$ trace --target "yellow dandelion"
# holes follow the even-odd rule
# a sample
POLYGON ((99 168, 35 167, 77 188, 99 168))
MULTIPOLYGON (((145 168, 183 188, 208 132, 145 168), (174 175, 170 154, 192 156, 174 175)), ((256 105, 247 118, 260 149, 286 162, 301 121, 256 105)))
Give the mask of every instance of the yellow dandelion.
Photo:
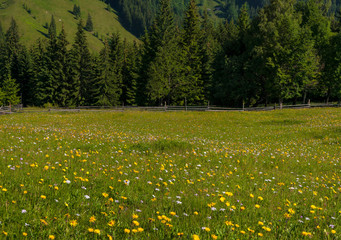
POLYGON ((46 196, 44 195, 39 196, 43 199, 46 199, 46 196))
POLYGON ((77 220, 71 220, 70 223, 71 226, 74 227, 78 225, 78 224, 77 220))
POLYGON ((49 235, 49 239, 54 240, 55 238, 55 236, 53 235, 49 235))
POLYGON ((96 220, 95 216, 91 216, 89 220, 90 223, 94 223, 96 220))
POLYGON ((106 193, 102 193, 102 196, 106 198, 110 195, 106 193))
POLYGON ((99 234, 100 234, 100 230, 99 229, 95 229, 94 232, 94 233, 99 234))
POLYGON ((138 221, 133 221, 133 223, 135 226, 139 226, 140 225, 138 221))
POLYGON ((124 232, 128 234, 130 233, 130 230, 128 229, 124 229, 124 232))
POLYGON ((22 234, 25 238, 28 234, 26 232, 23 232, 22 234))
POLYGON ((140 227, 140 228, 137 229, 138 232, 143 232, 144 230, 144 229, 140 227))
POLYGON ((195 240, 200 240, 199 236, 195 234, 193 236, 192 234, 192 239, 195 240))
POLYGON ((94 229, 92 228, 88 228, 89 233, 90 232, 94 232, 94 229))
POLYGON ((112 227, 113 226, 115 225, 115 221, 113 220, 111 220, 108 224, 108 226, 112 227))
POLYGON ((213 234, 211 235, 212 239, 215 239, 216 240, 218 237, 215 235, 213 234))

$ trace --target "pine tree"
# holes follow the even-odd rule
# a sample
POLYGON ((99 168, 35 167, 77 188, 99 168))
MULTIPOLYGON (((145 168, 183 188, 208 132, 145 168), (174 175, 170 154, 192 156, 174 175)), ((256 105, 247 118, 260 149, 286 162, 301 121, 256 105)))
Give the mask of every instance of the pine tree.
POLYGON ((74 91, 75 93, 75 105, 80 106, 85 104, 88 105, 91 100, 91 95, 89 95, 89 91, 91 88, 91 56, 89 51, 86 37, 83 28, 83 23, 81 19, 78 24, 78 28, 73 46, 72 47, 69 57, 70 65, 71 69, 69 74, 71 79, 69 81, 75 85, 74 91))
POLYGON ((128 44, 126 38, 123 43, 123 49, 124 49, 123 53, 122 76, 122 90, 121 101, 125 105, 131 105, 135 104, 136 98, 136 93, 137 85, 136 81, 137 77, 137 61, 138 47, 136 41, 132 46, 128 44))
POLYGON ((9 105, 10 107, 10 112, 12 106, 17 104, 20 102, 20 98, 18 95, 19 90, 18 85, 15 80, 16 79, 12 79, 10 73, 8 73, 8 74, 4 81, 2 85, 3 97, 4 103, 9 105))
MULTIPOLYGON (((184 95, 181 95, 182 91, 179 90, 184 86, 183 69, 181 57, 182 53, 179 43, 179 31, 175 29, 173 13, 170 4, 170 0, 160 0, 160 10, 154 22, 144 40, 142 60, 139 82, 139 95, 138 99, 142 99, 142 96, 146 93, 149 103, 155 103, 162 104, 166 101, 168 104, 174 102, 184 99, 184 95), (144 93, 141 89, 147 89, 144 93)), ((139 102, 139 104, 147 103, 145 98, 143 102, 139 102)))
POLYGON ((72 12, 77 20, 78 19, 81 17, 81 13, 80 6, 79 6, 75 4, 74 4, 73 8, 73 12, 72 12))
POLYGON ((94 31, 93 30, 93 25, 92 18, 89 12, 86 24, 85 29, 86 30, 90 32, 94 31))
POLYGON ((198 12, 195 0, 190 0, 187 10, 185 14, 183 40, 183 47, 185 59, 185 74, 186 82, 185 86, 182 86, 184 94, 186 97, 187 103, 192 104, 203 104, 204 98, 204 85, 201 73, 202 73, 202 56, 200 50, 200 25, 198 12))
POLYGON ((99 72, 98 76, 96 80, 95 105, 102 106, 110 106, 117 105, 119 96, 118 89, 115 82, 117 76, 114 72, 113 67, 110 60, 110 49, 108 41, 105 41, 104 48, 101 50, 98 64, 99 68, 99 72))
POLYGON ((55 80, 58 84, 55 88, 56 93, 55 96, 55 102, 60 106, 64 107, 72 105, 72 99, 71 94, 73 90, 72 87, 74 87, 70 83, 67 75, 69 66, 68 65, 68 52, 67 47, 69 43, 66 39, 66 33, 63 25, 62 29, 57 39, 57 47, 58 51, 56 53, 54 64, 55 64, 54 71, 54 76, 56 76, 55 80))

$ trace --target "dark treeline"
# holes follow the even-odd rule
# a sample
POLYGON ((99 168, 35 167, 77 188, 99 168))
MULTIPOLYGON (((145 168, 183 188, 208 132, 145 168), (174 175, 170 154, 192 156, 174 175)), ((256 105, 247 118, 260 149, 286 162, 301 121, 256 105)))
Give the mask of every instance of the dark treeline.
MULTIPOLYGON (((134 34, 139 37, 144 34, 145 29, 150 27, 157 13, 159 0, 107 0, 105 1, 116 10, 120 16, 120 20, 125 27, 127 29, 134 34)), ((215 16, 215 21, 219 21, 221 19, 234 20, 236 23, 241 7, 246 3, 248 8, 250 17, 252 18, 256 16, 258 11, 270 2, 270 0, 196 0, 197 4, 199 7, 199 13, 203 18, 206 9, 210 16, 215 16), (214 9, 209 7, 215 5, 214 9)), ((174 20, 180 27, 183 19, 186 7, 188 6, 189 0, 171 0, 171 6, 174 12, 174 20)), ((328 16, 334 15, 341 8, 341 0, 323 0, 328 10, 328 16)))
POLYGON ((0 26, 0 103, 5 104, 16 104, 21 101, 26 106, 44 106, 49 105, 65 107, 90 105, 94 106, 139 105, 202 105, 207 103, 224 106, 253 106, 285 102, 290 103, 305 102, 309 99, 319 101, 341 101, 341 16, 339 11, 334 15, 330 15, 331 4, 324 0, 297 1, 293 0, 273 0, 258 12, 257 16, 251 19, 249 6, 245 3, 239 10, 237 20, 228 20, 216 27, 211 21, 206 11, 201 18, 195 0, 189 0, 180 28, 176 22, 170 0, 160 0, 156 17, 140 42, 130 43, 123 40, 117 32, 104 42, 104 46, 100 53, 91 54, 89 50, 82 20, 80 19, 73 44, 67 42, 64 28, 58 33, 53 15, 48 30, 48 39, 38 41, 29 49, 20 43, 18 27, 14 19, 5 33, 0 26))

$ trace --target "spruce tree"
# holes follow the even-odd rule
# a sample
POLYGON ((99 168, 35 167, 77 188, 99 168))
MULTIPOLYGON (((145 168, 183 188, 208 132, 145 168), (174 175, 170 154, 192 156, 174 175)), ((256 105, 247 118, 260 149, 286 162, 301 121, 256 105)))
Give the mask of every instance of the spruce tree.
POLYGON ((186 97, 187 103, 192 104, 203 104, 204 98, 204 85, 202 75, 202 55, 200 51, 200 27, 199 16, 195 0, 190 0, 187 10, 185 14, 184 26, 183 39, 183 47, 185 60, 185 75, 186 83, 183 87, 183 93, 186 97))
POLYGON ((123 53, 122 76, 122 90, 121 101, 125 105, 131 105, 135 104, 136 99, 136 90, 137 86, 136 82, 137 74, 137 61, 138 47, 136 41, 135 41, 133 45, 129 44, 126 39, 125 39, 123 43, 123 49, 124 49, 123 53))
MULTIPOLYGON (((182 52, 179 43, 179 31, 175 29, 173 13, 170 4, 170 0, 160 0, 160 7, 159 12, 154 22, 144 40, 142 60, 139 82, 139 100, 146 93, 148 102, 151 104, 162 104, 166 101, 168 103, 174 103, 185 97, 183 93, 180 89, 185 85, 183 75, 182 52), (144 92, 140 90, 143 88, 147 90, 144 92)), ((138 102, 141 104, 146 103, 146 97, 143 102, 138 102)))
POLYGON ((86 24, 85 29, 86 30, 90 32, 94 31, 93 30, 93 25, 92 18, 89 12, 86 24))
POLYGON ((87 105, 91 102, 90 98, 92 96, 88 94, 91 87, 91 56, 88 47, 86 36, 83 27, 83 23, 81 19, 78 24, 77 32, 75 38, 74 44, 73 45, 69 56, 70 66, 73 69, 70 69, 70 82, 74 84, 75 86, 74 90, 75 94, 75 102, 76 106, 87 105))
POLYGON ((74 87, 70 83, 67 75, 69 66, 68 63, 68 52, 67 47, 69 43, 66 38, 66 33, 63 25, 62 29, 57 39, 57 47, 58 51, 56 52, 55 61, 54 74, 56 77, 56 82, 58 83, 55 88, 56 92, 55 97, 55 102, 60 106, 65 107, 71 105, 72 100, 71 93, 73 89, 71 88, 74 87))
POLYGON ((72 12, 77 20, 78 19, 81 17, 81 13, 80 6, 79 6, 75 4, 74 4, 73 8, 73 12, 72 12))

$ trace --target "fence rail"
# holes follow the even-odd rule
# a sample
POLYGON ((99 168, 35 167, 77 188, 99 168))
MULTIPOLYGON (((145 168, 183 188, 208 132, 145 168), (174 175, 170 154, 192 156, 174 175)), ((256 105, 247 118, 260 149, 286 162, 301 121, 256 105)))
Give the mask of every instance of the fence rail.
POLYGON ((234 108, 211 106, 149 106, 92 106, 81 106, 73 108, 65 108, 59 107, 44 109, 27 109, 20 105, 12 106, 10 111, 10 106, 4 106, 0 107, 0 114, 5 114, 15 112, 70 112, 93 111, 152 111, 159 112, 186 111, 209 112, 235 111, 270 111, 282 109, 295 109, 312 108, 335 107, 341 107, 341 104, 329 104, 318 103, 314 104, 285 105, 279 106, 278 105, 265 107, 234 108))

